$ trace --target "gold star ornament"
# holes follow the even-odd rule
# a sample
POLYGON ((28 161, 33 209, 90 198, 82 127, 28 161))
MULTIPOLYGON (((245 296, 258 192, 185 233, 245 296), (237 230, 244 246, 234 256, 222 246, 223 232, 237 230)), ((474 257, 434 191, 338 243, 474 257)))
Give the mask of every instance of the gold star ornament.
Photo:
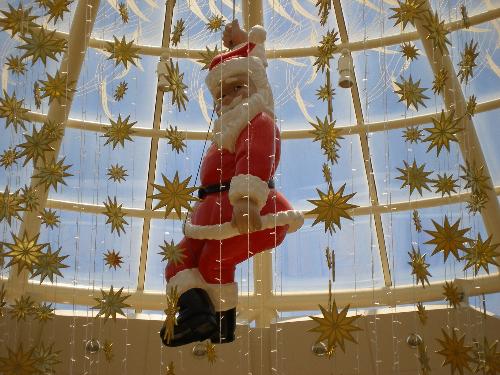
POLYGON ((163 245, 159 245, 162 250, 159 254, 163 256, 162 261, 167 261, 172 263, 176 266, 183 263, 184 259, 186 256, 184 253, 184 249, 175 244, 173 240, 168 244, 165 240, 163 245))
POLYGON ((129 123, 130 114, 124 119, 121 118, 121 114, 120 113, 116 122, 110 118, 111 126, 107 128, 103 136, 102 137, 108 138, 104 144, 105 145, 112 143, 114 149, 119 144, 124 147, 125 140, 134 141, 131 137, 134 133, 132 127, 138 122, 133 122, 129 123))
POLYGON ((433 172, 424 171, 425 163, 419 166, 418 167, 414 158, 413 164, 409 165, 406 161, 403 161, 406 168, 396 168, 402 175, 395 178, 403 181, 401 188, 408 186, 410 189, 410 196, 415 189, 422 195, 422 189, 427 189, 425 190, 432 191, 427 184, 433 181, 427 177, 433 172))
POLYGON ((453 109, 448 114, 442 109, 439 119, 432 117, 433 127, 423 129, 430 134, 424 139, 424 142, 430 141, 431 142, 427 150, 428 153, 432 148, 436 147, 438 157, 443 147, 450 151, 450 142, 458 142, 457 134, 465 129, 459 126, 460 119, 454 119, 455 114, 453 109))
POLYGON ((327 23, 329 13, 331 9, 331 1, 329 0, 316 0, 316 4, 315 5, 318 9, 318 14, 320 17, 320 22, 321 26, 323 26, 327 23))
POLYGON ((196 61, 204 66, 200 69, 203 70, 209 69, 209 67, 214 57, 216 56, 223 51, 219 51, 217 45, 212 51, 207 45, 206 47, 206 51, 199 52, 200 59, 196 60, 196 61))
POLYGON ((496 250, 500 245, 499 243, 491 244, 492 239, 492 235, 487 238, 486 241, 483 241, 480 233, 478 233, 478 236, 471 247, 465 249, 466 255, 462 258, 466 261, 466 265, 464 267, 464 271, 470 268, 474 268, 474 275, 477 275, 480 269, 483 268, 488 275, 489 273, 489 265, 493 265, 499 267, 500 265, 496 260, 500 256, 500 252, 496 250))
POLYGON ((0 98, 0 118, 5 118, 5 127, 8 128, 11 124, 16 132, 20 126, 23 130, 27 130, 24 123, 27 120, 26 116, 29 110, 23 107, 24 99, 18 100, 14 91, 11 97, 4 89, 3 94, 4 98, 0 98))
POLYGON ((166 92, 170 92, 172 96, 172 100, 171 103, 172 105, 176 104, 180 112, 182 107, 186 111, 186 104, 189 100, 186 93, 187 85, 183 83, 184 73, 180 73, 179 68, 178 62, 174 64, 172 58, 168 62, 165 63, 166 70, 166 74, 165 74, 167 82, 166 86, 162 87, 162 90, 166 92))
POLYGON ((162 330, 163 334, 163 340, 169 343, 173 336, 174 332, 175 325, 177 324, 176 316, 179 311, 178 303, 179 295, 177 290, 177 286, 170 289, 167 295, 167 306, 164 312, 166 316, 165 321, 163 325, 164 330, 162 330))
POLYGON ((92 309, 100 309, 96 317, 104 316, 105 322, 111 317, 115 322, 117 314, 124 316, 123 308, 132 307, 124 302, 131 295, 122 295, 123 287, 116 292, 114 290, 112 285, 108 293, 101 289, 102 298, 95 298, 93 299, 99 303, 92 309))
POLYGON ((208 19, 208 23, 206 25, 207 29, 211 32, 215 32, 221 30, 222 28, 225 24, 225 20, 223 16, 221 15, 214 15, 208 19))
POLYGON ((448 196, 451 196, 451 193, 457 193, 455 189, 459 188, 458 187, 458 179, 453 179, 453 175, 447 176, 446 171, 442 177, 439 173, 437 180, 434 181, 434 185, 433 185, 436 189, 436 193, 442 192, 441 193, 443 198, 444 194, 448 194, 448 196))
POLYGON ((447 44, 451 46, 451 43, 447 37, 448 31, 445 26, 445 22, 440 20, 437 12, 434 13, 428 12, 425 17, 425 21, 423 25, 427 31, 426 40, 432 40, 434 48, 439 49, 441 53, 444 53, 447 44))
POLYGON ((415 275, 416 283, 417 284, 421 283, 425 289, 425 281, 429 286, 430 284, 428 279, 431 275, 428 270, 429 264, 425 260, 426 254, 422 255, 418 247, 416 251, 412 245, 412 252, 408 252, 410 259, 408 263, 412 268, 412 274, 415 275))
POLYGON ((431 256, 443 251, 444 257, 444 261, 445 263, 450 253, 459 261, 461 258, 458 252, 459 250, 466 251, 466 243, 468 243, 470 239, 464 236, 471 228, 459 229, 460 219, 459 219, 452 225, 450 225, 447 215, 446 215, 442 226, 433 220, 432 221, 436 230, 423 230, 427 233, 433 237, 433 238, 424 244, 436 245, 431 256))
POLYGON ((213 365, 216 361, 217 359, 216 348, 214 344, 209 341, 206 342, 206 347, 207 359, 209 363, 209 364, 213 365))
POLYGON ((39 179, 36 186, 43 185, 47 191, 52 187, 57 191, 57 185, 60 184, 66 185, 64 178, 74 175, 66 172, 72 165, 63 165, 65 158, 64 158, 57 162, 53 160, 51 162, 41 166, 38 170, 38 173, 34 174, 33 177, 39 179))
POLYGON ((108 51, 111 55, 107 59, 115 59, 115 67, 121 63, 126 69, 128 66, 128 62, 136 66, 136 60, 141 58, 137 52, 139 51, 139 48, 133 46, 134 41, 126 42, 124 35, 121 41, 114 36, 114 43, 108 42, 104 50, 108 51))
POLYGON ((46 159, 45 155, 49 151, 54 151, 53 147, 51 147, 51 139, 42 131, 38 131, 34 125, 33 127, 32 134, 24 134, 25 142, 18 145, 21 150, 18 156, 20 158, 24 157, 23 167, 27 165, 30 160, 33 160, 33 165, 36 165, 40 159, 45 165, 46 159))
POLYGON ((11 37, 13 37, 17 34, 23 35, 23 34, 28 33, 33 29, 37 27, 36 23, 32 22, 38 17, 31 14, 32 8, 24 9, 22 3, 18 5, 17 9, 13 7, 10 3, 7 3, 9 9, 0 11, 2 17, 0 17, 0 23, 1 31, 10 31, 11 37))
POLYGON ((51 32, 47 31, 42 26, 31 31, 30 35, 21 36, 21 39, 26 43, 15 48, 18 48, 27 51, 20 57, 23 59, 31 58, 33 66, 39 59, 46 66, 48 57, 49 58, 58 62, 56 55, 65 52, 67 45, 67 40, 60 38, 55 35, 56 29, 51 32))
POLYGON ((7 60, 5 64, 6 65, 8 70, 17 75, 17 76, 22 75, 26 72, 26 65, 23 61, 19 56, 15 56, 11 55, 7 57, 7 60))
POLYGON ((120 269, 123 262, 122 258, 124 257, 120 256, 120 252, 116 252, 113 248, 113 250, 108 250, 104 255, 105 264, 109 267, 109 269, 113 268, 116 270, 117 266, 120 269))
POLYGON ((112 180, 119 183, 123 181, 125 181, 126 177, 128 177, 127 170, 122 166, 117 164, 115 165, 111 165, 111 166, 107 171, 107 175, 109 180, 112 180))
POLYGON ((448 282, 446 281, 443 287, 443 295, 448 303, 450 307, 457 308, 463 300, 463 295, 453 281, 448 282))
POLYGON ((37 367, 37 359, 34 355, 34 348, 24 351, 22 344, 19 344, 18 348, 14 351, 9 347, 7 347, 7 357, 0 357, 0 373, 3 375, 34 375, 39 373, 37 367))
POLYGON ((472 193, 480 195, 485 193, 486 190, 491 190, 488 183, 490 181, 489 177, 484 174, 484 166, 477 166, 476 162, 470 163, 467 159, 465 167, 461 165, 460 167, 464 174, 460 176, 466 183, 464 187, 466 189, 470 188, 472 193))
POLYGON ((480 373, 484 375, 496 375, 500 374, 500 352, 497 351, 498 340, 496 340, 490 345, 487 338, 484 336, 482 345, 475 341, 474 344, 474 356, 473 361, 476 365, 476 368, 474 369, 474 373, 480 373))
POLYGON ((313 226, 321 222, 323 222, 325 226, 325 231, 335 232, 335 225, 341 230, 341 224, 340 219, 345 218, 350 220, 354 220, 347 211, 359 206, 347 202, 357 193, 355 193, 344 195, 346 184, 345 184, 340 187, 338 191, 334 191, 333 187, 330 185, 326 193, 316 189, 320 199, 312 200, 307 200, 311 203, 316 206, 314 209, 306 213, 307 214, 316 215, 315 221, 313 222, 313 226))
POLYGON ((10 251, 4 255, 11 258, 6 267, 14 265, 18 265, 18 276, 25 267, 31 274, 35 266, 38 265, 42 251, 48 244, 46 243, 38 244, 39 233, 30 238, 25 231, 21 237, 17 237, 14 233, 11 233, 13 241, 13 243, 4 242, 4 246, 10 251))
POLYGON ((420 55, 418 49, 413 43, 409 42, 404 43, 400 45, 401 50, 400 51, 405 58, 406 60, 411 61, 415 60, 420 55))
POLYGON ((193 210, 188 202, 193 201, 199 201, 198 198, 191 195, 198 187, 188 187, 191 176, 182 181, 179 180, 178 172, 176 172, 173 180, 171 181, 162 174, 163 184, 165 185, 158 185, 153 183, 152 186, 160 192, 156 194, 153 194, 150 198, 155 199, 159 201, 153 209, 154 210, 164 207, 166 207, 165 214, 166 219, 173 209, 179 218, 181 218, 181 209, 184 208, 189 211, 193 210))
POLYGON ((437 353, 445 357, 441 367, 449 365, 451 368, 451 374, 453 375, 457 372, 463 375, 465 370, 471 371, 469 364, 473 359, 470 355, 471 347, 465 345, 465 335, 457 338, 457 329, 452 329, 452 335, 450 335, 442 328, 443 339, 436 339, 442 348, 437 353))
POLYGON ((113 96, 116 101, 118 102, 122 100, 127 91, 128 87, 128 85, 125 81, 121 81, 117 86, 115 89, 113 96))
POLYGON ((423 14, 425 14, 425 10, 423 6, 425 1, 423 0, 397 0, 398 6, 394 8, 389 8, 395 13, 389 19, 395 19, 395 26, 401 23, 403 31, 405 29, 408 23, 409 23, 415 26, 415 21, 422 19, 423 14))
POLYGON ((66 101, 71 98, 76 91, 75 86, 76 81, 68 81, 67 73, 62 73, 59 71, 53 76, 47 73, 47 80, 40 80, 42 94, 41 98, 49 97, 49 104, 51 104, 53 100, 57 100, 58 104, 62 104, 66 101))
POLYGON ((178 45, 183 34, 185 30, 185 22, 182 18, 177 20, 173 31, 171 35, 171 42, 172 46, 176 46, 178 45))
POLYGON ((449 77, 448 76, 448 71, 443 67, 434 75, 434 79, 432 89, 435 94, 444 94, 444 90, 449 77))
POLYGON ((180 131, 178 131, 177 126, 173 127, 170 124, 169 127, 166 131, 166 137, 168 141, 168 144, 172 145, 171 146, 173 151, 175 151, 179 154, 181 152, 183 152, 185 147, 187 146, 184 141, 184 137, 180 131))
POLYGON ((121 2, 118 5, 118 7, 119 13, 123 23, 128 23, 129 19, 129 14, 128 9, 125 3, 121 2))
POLYGON ((26 317, 32 314, 34 306, 34 302, 30 296, 23 295, 19 299, 15 299, 14 304, 10 306, 9 314, 18 322, 26 320, 26 317))
POLYGON ((46 4, 47 14, 45 14, 49 16, 47 23, 54 19, 54 26, 59 19, 63 20, 64 13, 69 12, 69 7, 74 0, 48 0, 46 4))
POLYGON ((419 234, 422 230, 422 226, 420 218, 419 213, 417 210, 413 210, 412 214, 412 218, 414 225, 415 229, 419 234))
POLYGON ((110 341, 106 339, 106 340, 103 347, 103 351, 105 355, 105 358, 107 362, 111 362, 114 357, 113 348, 113 343, 110 341))
POLYGON ((17 163, 17 159, 19 158, 19 153, 16 149, 16 147, 12 148, 12 147, 4 151, 0 156, 0 166, 4 167, 5 169, 10 167, 14 164, 17 163))
POLYGON ((426 312, 425 306, 421 303, 423 302, 418 302, 417 305, 417 313, 419 320, 422 324, 423 325, 425 325, 428 319, 427 310, 426 312))
POLYGON ((58 226, 60 222, 59 217, 56 212, 50 209, 45 209, 41 212, 40 213, 39 217, 40 219, 42 224, 44 224, 47 228, 54 229, 54 227, 58 227, 58 226))
POLYGON ((34 271, 31 277, 32 279, 40 274, 40 285, 47 278, 53 283, 54 275, 58 276, 63 277, 59 269, 69 268, 69 266, 61 262, 70 256, 69 255, 59 256, 62 249, 63 248, 59 248, 54 254, 49 244, 46 253, 39 254, 37 263, 34 267, 34 271))
POLYGON ((345 353, 345 340, 358 344, 352 335, 352 332, 361 331, 359 327, 354 325, 353 322, 361 316, 359 315, 348 317, 347 316, 350 304, 339 312, 335 301, 334 299, 330 308, 326 309, 320 305, 320 309, 324 317, 317 317, 309 316, 319 325, 309 330, 311 332, 317 332, 321 335, 317 338, 316 343, 327 340, 327 347, 329 352, 333 353, 338 345, 345 353))
POLYGON ((407 142, 414 143, 418 143, 422 141, 422 130, 417 127, 419 126, 409 126, 403 132, 403 137, 407 142))
POLYGON ((121 232, 125 233, 124 225, 129 223, 123 218, 125 215, 122 208, 122 204, 118 205, 118 204, 115 196, 112 201, 108 195, 108 201, 103 203, 105 207, 104 213, 107 217, 106 224, 111 224, 112 227, 111 232, 112 234, 116 230, 119 237, 121 232))
POLYGON ((467 85, 469 79, 473 77, 473 69, 477 66, 476 61, 477 57, 479 56, 479 52, 477 52, 478 43, 471 40, 469 44, 466 43, 465 47, 464 52, 461 53, 462 57, 461 61, 459 63, 459 70, 457 74, 458 78, 459 77, 461 84, 464 80, 467 85))
POLYGON ((56 374, 54 367, 61 362, 59 358, 61 351, 54 350, 54 343, 46 346, 42 341, 34 350, 34 356, 37 362, 36 365, 38 371, 37 374, 56 374))
POLYGON ((11 227, 13 217, 15 219, 22 220, 20 213, 25 210, 22 206, 22 201, 18 191, 11 193, 8 186, 6 186, 4 192, 0 194, 0 222, 5 220, 11 227))
POLYGON ((430 98, 423 94, 423 92, 428 89, 420 87, 420 80, 414 82, 411 75, 407 81, 404 77, 400 77, 402 81, 400 82, 394 82, 398 89, 398 90, 393 91, 400 96, 399 102, 405 101, 408 109, 412 105, 418 112, 418 105, 420 104, 426 107, 424 100, 430 98))
POLYGON ((55 310, 56 309, 52 308, 52 304, 48 304, 44 302, 43 304, 36 304, 33 309, 32 312, 36 320, 40 322, 40 323, 44 323, 48 321, 53 319, 55 316, 55 310))

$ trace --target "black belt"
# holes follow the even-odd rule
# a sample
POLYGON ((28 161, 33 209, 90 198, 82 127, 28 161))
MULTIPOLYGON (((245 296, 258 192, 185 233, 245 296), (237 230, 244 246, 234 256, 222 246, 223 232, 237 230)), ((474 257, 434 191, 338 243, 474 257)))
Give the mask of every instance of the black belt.
MULTIPOLYGON (((209 194, 217 193, 227 191, 230 189, 230 181, 226 182, 221 183, 223 184, 217 184, 211 185, 204 187, 200 187, 198 191, 198 197, 199 199, 203 199, 209 194)), ((270 189, 274 189, 275 187, 274 179, 272 179, 268 181, 268 186, 270 189)))

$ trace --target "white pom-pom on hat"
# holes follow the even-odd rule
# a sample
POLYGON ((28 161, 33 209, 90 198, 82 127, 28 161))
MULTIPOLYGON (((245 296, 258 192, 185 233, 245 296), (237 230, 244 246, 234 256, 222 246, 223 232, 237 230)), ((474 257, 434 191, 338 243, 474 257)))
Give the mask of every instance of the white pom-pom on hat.
POLYGON ((257 44, 261 44, 265 42, 266 38, 266 32, 263 26, 259 25, 256 25, 251 28, 248 37, 249 42, 257 44))

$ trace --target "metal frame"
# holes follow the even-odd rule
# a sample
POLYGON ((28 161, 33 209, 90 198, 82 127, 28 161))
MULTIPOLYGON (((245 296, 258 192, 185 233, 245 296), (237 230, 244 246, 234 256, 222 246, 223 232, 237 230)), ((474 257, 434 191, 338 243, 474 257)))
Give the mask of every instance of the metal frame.
MULTIPOLYGON (((356 124, 340 128, 343 134, 359 134, 360 138, 368 183, 371 205, 350 210, 352 216, 373 214, 381 258, 385 287, 380 289, 335 291, 338 304, 350 303, 352 307, 363 307, 412 303, 417 299, 422 301, 442 299, 442 281, 423 289, 413 285, 392 287, 389 263, 388 263, 380 214, 463 202, 469 197, 469 193, 456 194, 450 197, 422 199, 410 202, 400 202, 384 205, 379 203, 371 163, 367 134, 371 132, 390 130, 429 122, 433 114, 422 115, 411 118, 365 124, 358 89, 356 83, 351 91, 355 110, 356 124)), ((240 305, 241 314, 247 319, 255 319, 258 328, 269 325, 277 311, 310 310, 316 309, 318 303, 326 302, 328 296, 327 292, 295 293, 273 293, 272 252, 265 252, 254 257, 254 294, 247 297, 246 303, 240 305)), ((156 172, 156 165, 159 139, 166 133, 160 129, 163 93, 157 90, 153 128, 135 128, 136 136, 151 137, 151 147, 147 184, 147 195, 144 209, 124 208, 125 215, 144 218, 137 289, 129 300, 137 311, 144 309, 163 310, 162 293, 144 291, 150 222, 154 218, 163 219, 163 214, 152 210, 152 185, 156 172)), ((90 37, 91 32, 99 6, 99 0, 80 0, 75 15, 69 34, 56 32, 69 40, 69 49, 61 64, 61 69, 68 72, 70 80, 77 81, 84 60, 86 47, 103 48, 105 41, 90 37)), ((8 280, 0 278, 0 284, 7 283, 12 298, 27 292, 38 300, 51 300, 55 302, 93 305, 94 288, 62 284, 52 285, 39 285, 29 280, 26 271, 17 278, 17 270, 13 266, 8 280)), ((349 42, 340 0, 332 0, 342 42, 339 49, 348 48, 350 52, 382 47, 412 40, 421 39, 432 67, 436 71, 438 61, 454 72, 451 59, 438 53, 434 55, 431 43, 425 40, 421 23, 417 23, 417 31, 357 42, 349 42)), ((173 1, 167 1, 163 36, 162 47, 138 46, 141 54, 185 58, 198 58, 200 50, 168 49, 172 17, 173 1)), ((49 119, 65 122, 66 127, 102 132, 110 125, 95 122, 67 119, 71 101, 63 107, 54 102, 50 107, 48 115, 30 112, 29 119, 33 121, 43 121, 49 119)), ((500 193, 500 186, 492 187, 492 191, 488 192, 490 200, 482 214, 488 234, 499 240, 500 210, 497 197, 500 193)), ((473 295, 500 291, 500 277, 497 273, 489 276, 457 281, 466 294, 473 295)), ((460 145, 463 155, 484 165, 489 176, 483 153, 471 120, 467 120, 465 134, 460 137, 460 145)), ((93 213, 103 213, 104 206, 47 199, 48 193, 43 189, 41 206, 70 211, 93 213)), ((448 110, 454 107, 457 113, 463 113, 465 101, 457 76, 453 74, 444 97, 448 110)), ((257 23, 262 23, 262 1, 242 0, 243 23, 247 28, 257 23)), ((283 58, 311 56, 316 53, 316 47, 267 51, 268 58, 283 58)), ((25 213, 20 231, 32 235, 38 233, 41 224, 35 213, 25 213)), ((474 25, 500 18, 500 7, 492 10, 470 17, 470 24, 474 25)), ((282 131, 282 139, 311 138, 309 129, 282 131)), ((500 98, 477 105, 478 112, 500 108, 500 98)), ((186 131, 186 139, 205 140, 205 132, 186 131)), ((457 30, 463 27, 462 22, 458 20, 446 24, 449 30, 457 30)), ((47 157, 57 157, 60 142, 47 157)), ((32 177, 31 185, 37 183, 32 177)))

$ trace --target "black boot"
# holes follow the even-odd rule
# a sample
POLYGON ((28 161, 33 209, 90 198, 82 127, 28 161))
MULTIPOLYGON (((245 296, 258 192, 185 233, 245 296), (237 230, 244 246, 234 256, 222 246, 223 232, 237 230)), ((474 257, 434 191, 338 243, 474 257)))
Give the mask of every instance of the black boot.
POLYGON ((217 328, 216 315, 211 301, 206 291, 198 288, 193 288, 185 292, 180 296, 178 301, 179 313, 173 335, 168 343, 165 337, 165 332, 166 328, 165 323, 160 332, 161 339, 165 346, 175 347, 198 341, 202 341, 212 337, 217 328))
POLYGON ((212 343, 217 344, 221 344, 233 342, 235 340, 236 318, 236 308, 234 308, 229 310, 220 312, 216 312, 217 329, 210 339, 212 343))

